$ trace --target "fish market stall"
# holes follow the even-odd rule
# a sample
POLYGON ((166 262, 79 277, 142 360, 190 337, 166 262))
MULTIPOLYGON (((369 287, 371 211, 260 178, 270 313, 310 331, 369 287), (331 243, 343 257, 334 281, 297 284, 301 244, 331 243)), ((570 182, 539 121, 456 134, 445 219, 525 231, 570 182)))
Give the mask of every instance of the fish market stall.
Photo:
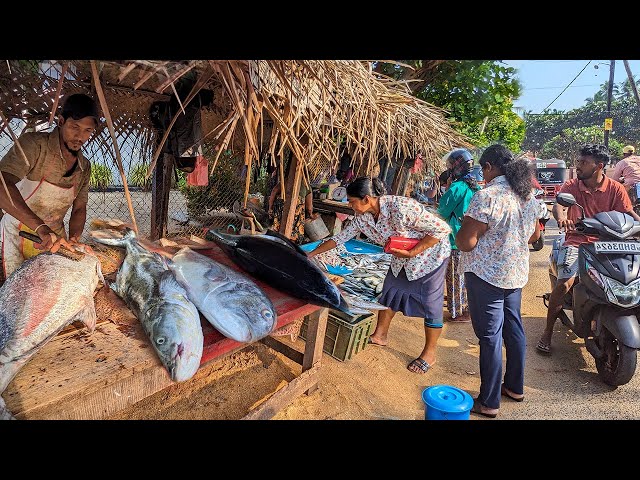
MULTIPOLYGON (((75 322, 42 347, 18 373, 2 395, 9 410, 17 419, 103 419, 173 384, 165 368, 153 350, 140 323, 122 301, 110 290, 103 288, 94 296, 98 320, 95 331, 90 334, 84 326, 75 322)), ((277 314, 277 330, 306 318, 308 325, 304 352, 300 352, 270 335, 260 341, 301 365, 302 373, 247 414, 246 419, 269 419, 300 394, 314 392, 319 379, 322 344, 326 327, 328 309, 287 295, 256 279, 256 281, 273 303, 277 314)), ((201 317, 204 345, 200 366, 219 360, 251 344, 238 342, 224 336, 201 317)), ((217 246, 198 252, 235 270, 240 270, 217 246)))

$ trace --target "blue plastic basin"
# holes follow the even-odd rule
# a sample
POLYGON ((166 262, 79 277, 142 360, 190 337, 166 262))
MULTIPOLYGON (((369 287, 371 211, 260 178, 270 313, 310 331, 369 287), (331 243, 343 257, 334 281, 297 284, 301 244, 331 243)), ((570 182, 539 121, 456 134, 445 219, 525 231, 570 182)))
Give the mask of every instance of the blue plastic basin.
MULTIPOLYGON (((347 252, 355 254, 373 254, 384 253, 382 247, 365 242, 353 239, 348 241, 344 244, 347 252)), ((306 252, 309 252, 316 248, 322 241, 316 241, 299 246, 306 252)))

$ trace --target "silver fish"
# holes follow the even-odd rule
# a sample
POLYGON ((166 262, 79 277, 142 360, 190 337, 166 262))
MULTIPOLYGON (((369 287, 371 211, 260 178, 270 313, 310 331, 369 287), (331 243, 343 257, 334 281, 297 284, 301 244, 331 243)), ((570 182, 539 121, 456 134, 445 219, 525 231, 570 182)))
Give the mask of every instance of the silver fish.
MULTIPOLYGON (((76 261, 57 254, 45 252, 26 260, 6 281, 0 289, 0 304, 2 308, 0 312, 0 394, 4 391, 20 369, 37 351, 66 326, 77 320, 82 321, 91 332, 95 329, 96 317, 93 294, 99 280, 104 283, 98 258, 86 253, 83 259, 76 261)), ((4 402, 0 397, 0 419, 13 419, 4 402)))
POLYGON ((92 236, 96 241, 109 245, 125 247, 127 252, 116 278, 115 284, 111 286, 115 293, 122 298, 141 323, 155 350, 173 380, 179 382, 187 380, 195 374, 199 367, 203 350, 204 337, 197 308, 189 299, 185 290, 177 281, 161 256, 144 248, 137 240, 133 230, 128 229, 122 238, 109 238, 92 232, 92 236))
POLYGON ((240 342, 253 342, 266 336, 276 327, 277 315, 272 302, 258 286, 246 276, 185 246, 174 255, 168 263, 169 268, 173 271, 178 281, 186 290, 189 297, 208 321, 225 336, 240 342))

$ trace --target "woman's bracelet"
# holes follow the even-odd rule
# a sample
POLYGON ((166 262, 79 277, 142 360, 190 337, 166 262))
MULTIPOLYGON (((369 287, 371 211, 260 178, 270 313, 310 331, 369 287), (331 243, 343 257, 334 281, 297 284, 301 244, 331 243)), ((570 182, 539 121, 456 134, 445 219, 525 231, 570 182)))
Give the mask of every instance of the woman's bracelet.
POLYGON ((39 225, 34 229, 35 234, 36 233, 38 233, 37 231, 40 227, 45 226, 49 227, 48 226, 46 223, 43 223, 39 225))

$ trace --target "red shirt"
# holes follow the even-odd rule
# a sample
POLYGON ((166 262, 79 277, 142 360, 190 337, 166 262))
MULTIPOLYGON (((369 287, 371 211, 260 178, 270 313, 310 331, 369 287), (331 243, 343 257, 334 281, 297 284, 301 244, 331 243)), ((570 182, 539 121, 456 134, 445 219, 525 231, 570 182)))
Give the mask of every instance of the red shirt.
MULTIPOLYGON (((585 213, 585 217, 592 217, 598 213, 608 211, 617 211, 622 213, 626 213, 633 210, 632 204, 627 192, 622 184, 605 176, 602 184, 593 192, 589 191, 582 181, 576 178, 566 181, 562 187, 559 193, 569 193, 573 195, 578 203, 584 208, 585 213)), ((569 245, 578 246, 584 243, 590 243, 598 240, 598 237, 593 235, 587 235, 569 231, 566 235, 564 245, 569 245)), ((575 222, 579 219, 581 214, 580 209, 576 206, 568 208, 567 217, 575 222)))

